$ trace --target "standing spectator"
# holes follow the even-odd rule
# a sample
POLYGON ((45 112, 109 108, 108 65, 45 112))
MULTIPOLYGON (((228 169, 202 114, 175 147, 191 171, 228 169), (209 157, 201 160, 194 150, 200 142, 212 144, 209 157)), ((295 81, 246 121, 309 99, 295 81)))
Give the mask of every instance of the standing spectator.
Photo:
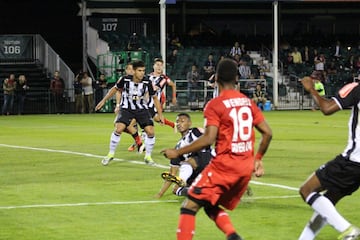
POLYGON ((248 98, 236 89, 237 67, 233 60, 225 59, 220 62, 217 69, 216 78, 220 91, 220 96, 208 102, 204 111, 205 123, 205 133, 189 145, 176 149, 167 149, 162 152, 166 158, 173 159, 187 153, 196 152, 215 143, 216 155, 205 168, 188 190, 188 195, 181 208, 177 232, 177 240, 192 240, 195 230, 195 217, 198 211, 203 207, 207 215, 226 236, 228 240, 241 240, 229 218, 224 209, 233 210, 238 204, 247 187, 252 175, 259 177, 264 174, 262 158, 266 152, 272 137, 272 131, 258 107, 248 98), (262 135, 257 153, 254 158, 255 135, 254 126, 262 135))
POLYGON ((15 76, 14 74, 10 74, 9 78, 5 79, 3 83, 4 100, 2 110, 2 115, 10 115, 10 112, 11 114, 13 110, 14 94, 16 86, 15 76))
POLYGON ((64 80, 60 77, 60 75, 59 71, 55 71, 54 74, 54 75, 50 83, 50 90, 52 94, 54 103, 54 109, 56 113, 64 113, 64 96, 63 98, 65 86, 64 80))
POLYGON ((192 101, 198 100, 199 81, 200 77, 197 67, 197 65, 193 64, 191 69, 192 70, 187 73, 188 89, 188 97, 189 101, 194 102, 192 101))
MULTIPOLYGON (((359 239, 360 233, 360 229, 354 226, 339 213, 335 206, 341 199, 355 192, 360 187, 360 147, 358 143, 359 135, 359 114, 358 107, 360 103, 360 88, 359 83, 355 82, 350 83, 341 88, 331 100, 320 96, 318 91, 315 90, 312 77, 306 77, 301 80, 305 90, 310 93, 324 115, 331 115, 343 109, 351 108, 350 118, 348 124, 348 135, 347 145, 342 153, 339 154, 325 164, 321 165, 316 171, 311 174, 300 188, 300 194, 302 198, 314 211, 312 216, 300 235, 299 240, 313 240, 323 227, 328 224, 342 234, 336 239, 353 239, 351 240, 359 239)), ((317 158, 318 154, 314 154, 314 158, 317 158)))
POLYGON ((216 62, 215 63, 214 57, 212 53, 211 52, 208 56, 208 58, 205 62, 203 67, 204 73, 204 77, 205 79, 209 79, 215 72, 216 62))
POLYGON ((141 49, 138 38, 136 33, 134 33, 130 36, 127 48, 127 50, 132 51, 136 51, 141 50, 141 49))
POLYGON ((94 109, 94 95, 92 83, 92 78, 89 77, 87 72, 84 72, 83 75, 81 82, 84 94, 83 99, 83 105, 84 113, 93 113, 94 109))
POLYGON ((240 79, 249 79, 251 75, 251 68, 248 66, 246 61, 242 60, 240 61, 240 65, 238 69, 240 77, 240 79))
POLYGON ((27 86, 27 81, 25 75, 20 75, 16 83, 16 96, 18 103, 17 113, 18 115, 22 115, 24 112, 24 104, 26 96, 26 93, 29 88, 28 84, 27 86))
MULTIPOLYGON (((315 70, 321 72, 322 75, 325 76, 325 70, 326 62, 325 55, 322 53, 318 54, 320 55, 315 56, 314 60, 315 70)), ((325 77, 324 78, 325 80, 325 77)))
POLYGON ((99 75, 99 79, 96 81, 95 86, 95 104, 98 104, 106 94, 107 92, 107 82, 105 76, 106 75, 102 73, 99 75))
POLYGON ((341 43, 339 40, 337 40, 334 47, 334 55, 333 55, 335 59, 335 60, 339 60, 340 59, 342 54, 341 43))
POLYGON ((293 52, 291 54, 293 58, 293 63, 296 64, 301 64, 302 62, 302 56, 300 50, 299 52, 297 47, 294 47, 293 52))
POLYGON ((231 57, 235 57, 237 55, 241 56, 242 53, 239 45, 239 42, 235 42, 233 47, 231 49, 229 54, 231 57))
POLYGON ((74 89, 75 99, 75 113, 83 113, 83 92, 82 85, 81 81, 83 77, 83 75, 84 74, 80 73, 75 77, 73 85, 74 89))

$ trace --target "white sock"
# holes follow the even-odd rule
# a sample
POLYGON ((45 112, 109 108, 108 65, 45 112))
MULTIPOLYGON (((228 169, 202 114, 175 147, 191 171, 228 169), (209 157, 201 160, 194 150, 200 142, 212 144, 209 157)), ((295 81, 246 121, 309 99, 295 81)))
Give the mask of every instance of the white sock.
POLYGON ((116 134, 118 133, 112 132, 110 140, 109 149, 109 154, 115 154, 116 149, 120 141, 121 137, 121 135, 116 134))
POLYGON ((305 227, 299 238, 299 240, 313 240, 320 231, 327 223, 325 219, 319 214, 316 212, 314 212, 310 220, 305 227))
POLYGON ((145 140, 146 156, 151 156, 154 146, 155 142, 155 136, 153 137, 148 137, 146 134, 145 140))
POLYGON ((317 212, 333 227, 338 231, 340 232, 344 232, 345 230, 351 226, 351 224, 339 214, 335 207, 327 197, 318 194, 319 193, 315 193, 312 193, 307 197, 306 202, 310 202, 309 201, 313 196, 317 194, 319 195, 313 202, 310 206, 317 212))

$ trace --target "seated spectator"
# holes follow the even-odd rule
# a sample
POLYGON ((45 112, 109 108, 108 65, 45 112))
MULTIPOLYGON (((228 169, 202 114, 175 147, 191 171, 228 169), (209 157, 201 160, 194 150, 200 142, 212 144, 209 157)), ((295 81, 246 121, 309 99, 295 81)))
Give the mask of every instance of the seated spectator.
POLYGON ((183 47, 178 36, 175 36, 174 38, 170 40, 170 49, 179 49, 183 47))
POLYGON ((173 49, 171 53, 167 58, 167 64, 173 67, 175 64, 177 60, 177 55, 178 51, 177 49, 173 49))
POLYGON ((256 88, 253 94, 252 100, 263 110, 263 107, 266 101, 267 101, 265 91, 263 91, 263 88, 261 83, 257 83, 256 88))
POLYGON ((240 45, 239 47, 239 42, 235 42, 233 47, 232 47, 230 51, 229 56, 234 57, 237 55, 240 57, 242 53, 241 52, 240 45))
POLYGON ((215 72, 216 63, 213 58, 213 54, 211 52, 208 56, 208 58, 205 62, 203 67, 204 73, 204 77, 205 79, 209 79, 215 72))

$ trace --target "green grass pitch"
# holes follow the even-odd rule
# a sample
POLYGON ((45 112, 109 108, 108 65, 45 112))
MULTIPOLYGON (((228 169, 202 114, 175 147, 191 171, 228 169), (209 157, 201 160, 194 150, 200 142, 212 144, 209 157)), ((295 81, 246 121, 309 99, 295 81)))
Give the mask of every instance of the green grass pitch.
MULTIPOLYGON (((156 143, 153 155, 153 159, 164 167, 146 166, 143 162, 143 155, 127 152, 127 147, 133 142, 129 135, 123 134, 116 155, 119 160, 104 168, 100 163, 101 157, 107 154, 110 135, 113 129, 114 114, 93 114, 91 115, 44 115, 0 116, 0 239, 23 239, 30 240, 39 239, 66 240, 93 239, 102 240, 119 239, 123 240, 174 239, 182 198, 172 195, 170 191, 160 200, 153 197, 162 185, 161 172, 167 169, 168 161, 159 153, 161 149, 173 147, 179 138, 170 127, 155 125, 156 143)), ((320 112, 300 111, 273 111, 264 113, 273 131, 273 140, 264 160, 266 175, 261 178, 254 178, 250 184, 254 193, 252 197, 245 196, 239 206, 230 213, 232 220, 238 231, 246 240, 260 239, 269 240, 296 240, 312 213, 311 209, 300 199, 297 189, 311 172, 343 150, 347 139, 347 123, 350 113, 348 109, 331 116, 325 117, 320 112)), ((202 210, 197 215, 195 240, 215 240, 226 239, 223 235, 206 216, 202 210)), ((360 218, 357 212, 359 193, 344 199, 338 204, 339 211, 354 224, 360 225, 360 218)), ((335 239, 338 233, 327 225, 316 239, 324 240, 335 239)), ((202 112, 192 112, 193 126, 203 126, 202 112)), ((167 118, 174 120, 177 113, 164 113, 167 118)))

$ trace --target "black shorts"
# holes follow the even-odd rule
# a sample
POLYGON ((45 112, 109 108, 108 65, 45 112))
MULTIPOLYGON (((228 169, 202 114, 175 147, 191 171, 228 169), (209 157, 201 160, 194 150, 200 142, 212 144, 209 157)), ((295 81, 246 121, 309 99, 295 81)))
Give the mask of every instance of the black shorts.
POLYGON ((155 107, 151 107, 153 108, 149 108, 149 112, 152 118, 154 118, 157 113, 157 111, 155 107))
POLYGON ((211 161, 212 157, 212 156, 211 152, 207 151, 205 152, 197 152, 190 157, 193 157, 197 165, 197 168, 193 171, 192 175, 188 178, 187 183, 188 186, 189 184, 189 187, 196 178, 209 163, 211 161))
POLYGON ((131 122, 131 120, 135 118, 137 123, 139 124, 141 128, 145 128, 147 126, 154 126, 154 124, 151 116, 148 110, 146 109, 131 110, 125 109, 121 109, 119 113, 115 122, 118 123, 120 122, 126 124, 124 125, 129 126, 131 122))
POLYGON ((325 189, 334 192, 340 193, 344 195, 350 195, 358 189, 360 184, 360 163, 354 162, 348 159, 343 157, 342 155, 338 155, 332 160, 321 166, 316 172, 316 176, 318 177, 321 184, 325 189))

